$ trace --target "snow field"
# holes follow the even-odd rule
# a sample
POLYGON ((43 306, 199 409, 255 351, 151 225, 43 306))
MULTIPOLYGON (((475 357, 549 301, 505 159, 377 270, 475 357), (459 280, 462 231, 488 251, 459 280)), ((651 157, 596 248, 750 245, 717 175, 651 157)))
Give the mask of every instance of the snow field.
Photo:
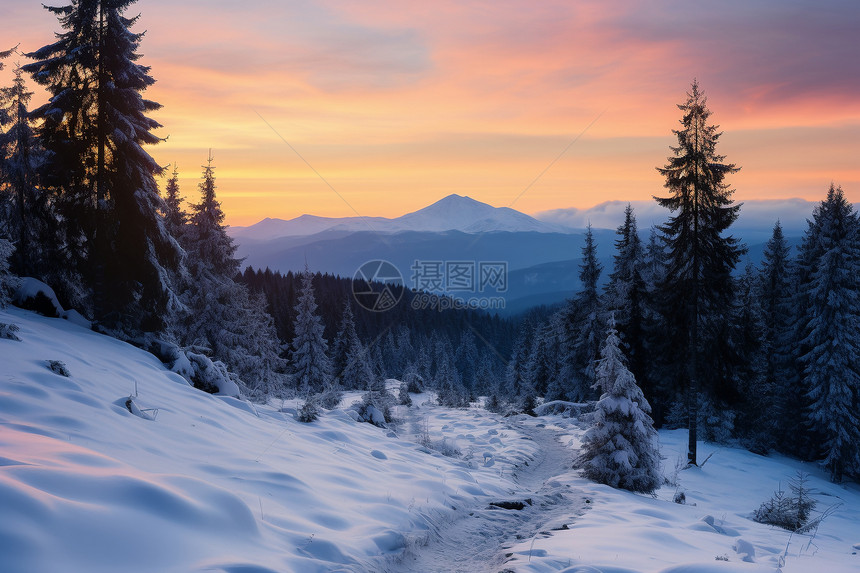
POLYGON ((451 458, 414 443, 406 422, 396 432, 354 422, 344 410, 329 411, 317 423, 301 424, 275 407, 253 405, 230 397, 209 395, 194 389, 148 353, 67 322, 14 309, 0 310, 0 321, 19 324, 21 342, 0 339, 0 570, 20 573, 54 571, 225 571, 373 571, 408 547, 424 544, 430 528, 469 506, 505 497, 512 486, 511 469, 535 453, 535 446, 496 417, 481 411, 457 412, 428 406, 420 395, 410 416, 425 427, 432 441, 441 441, 443 432, 469 459, 451 458), (46 360, 62 360, 71 375, 67 378, 48 370, 46 360), (138 394, 131 402, 145 417, 133 415, 125 405, 136 386, 138 394))
MULTIPOLYGON (((767 458, 743 450, 699 442, 699 463, 711 456, 702 467, 679 470, 686 459, 686 430, 659 431, 665 476, 679 485, 664 485, 654 497, 626 492, 584 480, 572 471, 555 479, 580 491, 589 501, 590 509, 562 530, 516 545, 513 569, 519 572, 616 573, 743 573, 759 571, 790 573, 843 573, 860 571, 860 557, 855 546, 860 538, 860 486, 830 484, 827 473, 814 465, 776 455, 767 458), (798 469, 810 474, 810 486, 819 492, 817 513, 838 502, 842 506, 822 523, 816 535, 793 535, 781 529, 753 522, 751 513, 781 485, 785 490, 798 469), (685 492, 685 506, 672 502, 676 491, 685 492)), ((577 448, 583 430, 570 420, 553 416, 553 425, 567 432, 562 440, 577 448)))
POLYGON ((411 571, 641 573, 845 572, 860 571, 860 490, 856 484, 834 485, 818 467, 779 456, 763 457, 738 449, 699 444, 700 462, 713 453, 703 467, 675 471, 684 458, 686 431, 660 431, 665 475, 678 486, 664 486, 651 498, 584 481, 569 465, 585 430, 572 420, 559 417, 502 419, 481 409, 453 410, 430 405, 431 394, 413 395, 414 408, 395 407, 400 424, 390 430, 354 422, 345 408, 361 395, 349 394, 342 405, 311 424, 299 424, 289 413, 295 402, 262 406, 197 391, 147 353, 65 321, 10 308, 0 312, 0 322, 19 324, 21 341, 0 340, 0 572, 248 572, 411 571), (796 535, 751 521, 752 512, 799 469, 808 472, 821 510, 842 503, 814 535, 796 535), (534 501, 519 511, 496 508, 493 502, 525 500, 534 501), (50 359, 65 363, 68 378, 48 368, 50 359), (671 502, 677 490, 685 492, 686 506, 671 502))

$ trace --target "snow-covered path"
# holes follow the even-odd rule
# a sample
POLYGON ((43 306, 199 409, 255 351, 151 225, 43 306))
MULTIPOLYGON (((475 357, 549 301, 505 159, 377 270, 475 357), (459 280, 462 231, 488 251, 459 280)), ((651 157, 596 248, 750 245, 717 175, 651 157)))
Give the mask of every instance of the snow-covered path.
POLYGON ((515 465, 511 476, 514 487, 506 498, 458 508, 432 524, 424 543, 414 546, 385 568, 389 573, 413 572, 432 573, 496 573, 505 569, 505 564, 512 554, 510 547, 524 540, 538 537, 553 529, 566 528, 586 507, 583 495, 552 478, 570 471, 575 451, 559 441, 560 432, 535 421, 520 421, 511 426, 524 437, 534 442, 537 447, 533 460, 515 465))

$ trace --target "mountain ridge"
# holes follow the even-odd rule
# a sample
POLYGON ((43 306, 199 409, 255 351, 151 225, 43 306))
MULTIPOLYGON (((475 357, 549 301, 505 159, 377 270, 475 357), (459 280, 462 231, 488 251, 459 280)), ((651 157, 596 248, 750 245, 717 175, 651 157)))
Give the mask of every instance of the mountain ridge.
POLYGON ((256 241, 267 241, 285 237, 307 236, 328 231, 370 231, 382 234, 391 234, 407 231, 435 232, 456 231, 473 234, 495 231, 554 233, 569 233, 574 231, 565 226, 539 220, 509 207, 495 207, 466 196, 451 194, 421 209, 394 218, 357 216, 339 218, 323 217, 307 214, 291 219, 266 218, 253 225, 230 227, 229 234, 238 239, 250 239, 256 241))

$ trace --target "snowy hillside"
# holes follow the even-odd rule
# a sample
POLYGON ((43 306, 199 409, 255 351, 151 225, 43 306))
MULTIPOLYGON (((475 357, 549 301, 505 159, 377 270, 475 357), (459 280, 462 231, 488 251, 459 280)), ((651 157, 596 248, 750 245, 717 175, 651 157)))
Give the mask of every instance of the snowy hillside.
POLYGON ((9 308, 0 312, 0 322, 18 324, 21 342, 0 338, 0 572, 144 572, 485 571, 644 573, 857 571, 860 561, 860 490, 855 484, 833 486, 817 468, 780 457, 765 458, 740 450, 700 445, 701 458, 714 453, 701 469, 675 471, 687 435, 681 431, 661 433, 666 475, 679 485, 664 486, 652 499, 587 482, 570 469, 583 430, 574 420, 558 417, 505 419, 478 409, 454 410, 428 405, 426 395, 415 396, 417 406, 397 410, 401 423, 387 430, 356 422, 342 409, 326 412, 319 421, 305 425, 274 406, 255 406, 230 397, 203 394, 166 369, 150 354, 67 322, 9 308), (750 514, 798 469, 810 472, 821 510, 842 503, 814 535, 795 535, 750 521, 750 514), (677 491, 686 493, 686 506, 671 502, 677 491))

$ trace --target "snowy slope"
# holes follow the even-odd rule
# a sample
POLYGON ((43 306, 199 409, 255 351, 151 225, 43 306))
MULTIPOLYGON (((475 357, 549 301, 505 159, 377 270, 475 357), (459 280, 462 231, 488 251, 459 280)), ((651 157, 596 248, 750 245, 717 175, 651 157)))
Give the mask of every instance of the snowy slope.
POLYGON ((9 308, 0 312, 0 322, 18 324, 21 341, 0 339, 0 571, 13 573, 60 572, 166 572, 209 571, 237 573, 352 571, 498 573, 501 569, 520 572, 639 573, 847 572, 860 570, 860 488, 855 484, 833 485, 815 465, 700 444, 700 455, 714 454, 701 469, 673 471, 687 438, 683 431, 661 432, 667 474, 678 486, 665 486, 653 497, 618 491, 583 480, 570 467, 583 431, 576 421, 557 417, 502 419, 479 409, 453 410, 427 405, 425 395, 415 397, 420 406, 397 411, 403 422, 392 431, 354 422, 344 410, 333 410, 311 425, 300 424, 274 406, 257 406, 196 391, 145 352, 64 321, 9 308), (842 503, 814 535, 795 535, 750 521, 749 516, 798 468, 810 473, 821 509, 842 503), (496 501, 529 500, 521 510, 499 508, 496 501), (46 360, 63 361, 70 377, 49 370, 46 360), (143 417, 130 414, 125 404, 136 383, 138 394, 132 405, 143 417), (686 492, 686 506, 670 501, 678 488, 686 492), (454 458, 439 454, 445 450, 460 450, 454 458))
POLYGON ((487 431, 504 429, 502 423, 489 415, 469 420, 473 435, 482 437, 495 462, 491 467, 443 457, 385 430, 355 422, 343 411, 332 411, 316 424, 302 425, 271 407, 255 407, 234 399, 208 395, 192 388, 147 353, 63 321, 12 309, 0 312, 0 321, 19 324, 21 341, 0 340, 0 572, 227 571, 375 571, 380 561, 424 536, 432 519, 478 498, 503 494, 507 480, 499 476, 507 465, 526 459, 530 445, 512 439, 489 444, 487 431), (158 408, 155 421, 133 416, 123 404, 137 383, 139 395, 133 402, 141 409, 158 408), (65 377, 48 370, 45 360, 64 361, 71 376, 65 377))

